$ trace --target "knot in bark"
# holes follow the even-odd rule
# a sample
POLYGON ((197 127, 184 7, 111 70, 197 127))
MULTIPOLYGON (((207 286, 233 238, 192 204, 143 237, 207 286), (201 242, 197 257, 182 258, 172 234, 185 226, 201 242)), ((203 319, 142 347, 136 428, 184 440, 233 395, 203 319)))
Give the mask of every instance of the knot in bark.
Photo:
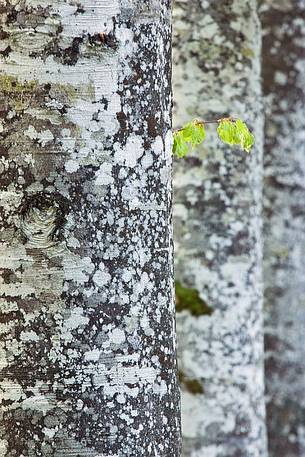
POLYGON ((65 218, 65 209, 63 205, 55 199, 57 197, 50 195, 41 193, 34 196, 30 197, 25 201, 21 210, 20 225, 20 230, 27 241, 27 245, 33 248, 47 248, 52 246, 59 241, 60 236, 60 232, 64 224, 65 218))

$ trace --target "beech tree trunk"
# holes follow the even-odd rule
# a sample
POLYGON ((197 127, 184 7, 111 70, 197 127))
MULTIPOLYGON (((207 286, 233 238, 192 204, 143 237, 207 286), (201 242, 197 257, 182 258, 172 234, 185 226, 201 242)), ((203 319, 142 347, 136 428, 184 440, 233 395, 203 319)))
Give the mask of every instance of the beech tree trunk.
POLYGON ((263 134, 260 79, 261 33, 255 0, 232 0, 224 2, 177 0, 174 15, 174 75, 175 125, 180 126, 193 118, 216 119, 230 114, 239 116, 248 122, 256 136, 256 147, 251 155, 222 145, 216 137, 215 127, 207 127, 209 139, 186 160, 177 162, 174 181, 175 197, 174 213, 175 217, 176 265, 178 305, 181 310, 178 316, 178 347, 182 393, 183 455, 194 457, 253 457, 267 455, 266 443, 263 368, 262 249, 262 154, 263 134))
POLYGON ((2 0, 1 5, 1 65, 0 76, 1 138, 1 277, 0 402, 1 406, 0 457, 66 457, 179 456, 179 399, 176 376, 173 289, 171 210, 171 118, 170 55, 171 50, 170 21, 171 9, 170 0, 83 0, 79 2, 72 0, 2 0))
POLYGON ((304 75, 305 69, 305 2, 299 0, 289 1, 285 0, 281 2, 273 1, 261 1, 261 14, 264 32, 263 51, 263 73, 266 110, 265 177, 264 217, 265 229, 265 306, 266 326, 265 333, 267 401, 269 448, 269 457, 303 457, 305 453, 305 360, 304 337, 305 315, 305 283, 304 279, 305 265, 305 141, 304 133, 305 123, 304 113, 305 99, 304 75))

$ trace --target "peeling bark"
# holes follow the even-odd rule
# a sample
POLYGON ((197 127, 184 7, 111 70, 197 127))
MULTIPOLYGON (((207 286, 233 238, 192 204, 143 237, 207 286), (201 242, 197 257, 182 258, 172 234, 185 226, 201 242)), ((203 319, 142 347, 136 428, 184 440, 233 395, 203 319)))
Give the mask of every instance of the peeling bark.
POLYGON ((178 317, 178 350, 182 383, 182 415, 184 446, 183 455, 194 457, 255 457, 267 455, 266 444, 263 367, 262 296, 262 217, 262 153, 263 135, 260 76, 261 32, 257 14, 257 6, 254 0, 230 0, 223 2, 177 0, 174 14, 174 92, 176 125, 180 126, 193 118, 213 119, 230 114, 239 116, 248 122, 256 136, 256 148, 252 155, 248 155, 220 144, 212 127, 207 127, 209 139, 187 159, 177 163, 175 174, 175 206, 176 276, 182 287, 198 290, 201 300, 214 312, 204 313, 193 313, 184 306, 178 317))
POLYGON ((125 456, 179 456, 179 398, 177 386, 174 324, 171 213, 171 181, 170 0, 112 0, 53 0, 2 0, 0 8, 1 27, 0 62, 1 156, 0 160, 1 220, 0 395, 0 455, 4 457, 125 456))
POLYGON ((268 0, 261 3, 261 15, 264 33, 263 48, 263 72, 265 101, 267 118, 265 152, 264 221, 265 251, 264 255, 265 275, 265 334, 267 406, 269 449, 270 457, 303 457, 305 453, 305 362, 304 339, 305 311, 305 284, 304 280, 305 262, 305 157, 304 134, 305 122, 304 117, 305 95, 304 79, 305 65, 305 2, 298 0, 284 0, 280 2, 268 0))

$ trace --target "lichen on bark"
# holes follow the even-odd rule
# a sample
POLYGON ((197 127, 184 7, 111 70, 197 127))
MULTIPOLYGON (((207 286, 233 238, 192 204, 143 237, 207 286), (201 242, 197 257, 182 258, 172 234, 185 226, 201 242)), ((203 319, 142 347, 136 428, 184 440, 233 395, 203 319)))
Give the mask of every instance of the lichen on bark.
POLYGON ((40 0, 5 0, 1 2, 0 86, 1 134, 0 183, 1 246, 0 251, 1 283, 0 332, 0 453, 2 457, 129 456, 180 456, 179 405, 175 349, 171 213, 171 119, 170 54, 171 38, 170 1, 100 0, 58 0, 51 2, 40 0))
POLYGON ((176 0, 174 11, 174 67, 173 71, 176 126, 184 125, 191 119, 216 119, 230 114, 244 119, 256 135, 256 148, 250 156, 220 144, 213 129, 209 133, 209 139, 188 158, 176 164, 174 183, 175 195, 174 214, 175 218, 176 264, 177 280, 198 291, 200 296, 214 310, 210 316, 193 316, 186 310, 178 314, 178 349, 180 366, 189 379, 204 380, 204 393, 195 395, 184 388, 182 392, 183 457, 263 457, 267 456, 266 441, 263 370, 262 275, 262 239, 261 234, 263 117, 260 79, 261 33, 255 0, 229 0, 224 2, 176 0))

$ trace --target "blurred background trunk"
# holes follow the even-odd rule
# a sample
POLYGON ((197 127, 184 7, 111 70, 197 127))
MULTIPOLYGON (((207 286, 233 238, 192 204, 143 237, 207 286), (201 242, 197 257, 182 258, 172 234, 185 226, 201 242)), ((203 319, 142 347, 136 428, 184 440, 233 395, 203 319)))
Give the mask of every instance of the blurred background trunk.
POLYGON ((262 311, 262 162, 263 132, 260 73, 261 45, 261 31, 258 19, 256 0, 231 0, 224 2, 176 0, 174 11, 174 83, 175 125, 179 126, 193 118, 214 119, 229 114, 238 115, 249 123, 256 136, 256 149, 248 156, 238 150, 221 145, 215 134, 215 126, 208 127, 209 139, 188 158, 176 164, 174 184, 175 194, 175 225, 179 364, 182 389, 183 457, 247 457, 266 456, 265 408, 264 404, 262 311))
POLYGON ((263 77, 266 112, 264 223, 265 306, 265 339, 266 361, 267 416, 270 457, 305 457, 305 347, 304 343, 305 315, 305 80, 305 4, 303 0, 281 1, 270 0, 260 2, 261 16, 263 28, 263 77))

